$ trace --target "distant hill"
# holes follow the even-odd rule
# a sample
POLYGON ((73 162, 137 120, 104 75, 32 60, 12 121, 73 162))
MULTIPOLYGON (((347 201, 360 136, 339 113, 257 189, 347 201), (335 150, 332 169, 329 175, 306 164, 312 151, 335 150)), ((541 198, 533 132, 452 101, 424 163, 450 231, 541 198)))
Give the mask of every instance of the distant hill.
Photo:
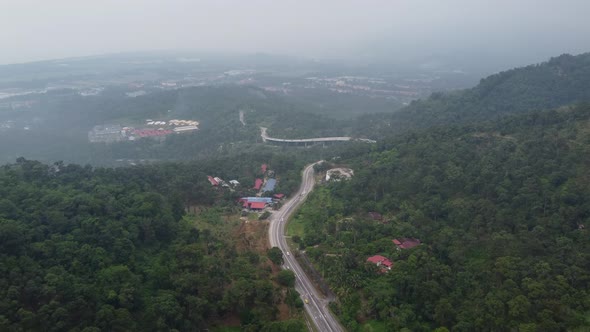
POLYGON ((476 87, 447 94, 434 93, 428 99, 416 101, 396 113, 363 116, 357 124, 357 132, 375 136, 385 136, 410 130, 450 124, 464 124, 495 119, 501 115, 520 113, 532 110, 552 109, 564 105, 590 100, 590 52, 574 56, 565 54, 543 63, 510 70, 493 75, 481 80, 476 87))

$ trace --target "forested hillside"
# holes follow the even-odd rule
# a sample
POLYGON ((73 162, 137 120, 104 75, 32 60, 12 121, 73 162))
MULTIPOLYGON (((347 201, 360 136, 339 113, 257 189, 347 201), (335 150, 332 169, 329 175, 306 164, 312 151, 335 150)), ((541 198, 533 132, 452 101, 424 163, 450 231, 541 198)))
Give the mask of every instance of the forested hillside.
MULTIPOLYGON (((302 321, 292 320, 277 323, 279 305, 289 309, 295 318, 303 305, 290 283, 274 282, 273 270, 278 270, 263 253, 238 246, 241 238, 231 232, 241 223, 230 217, 238 210, 233 195, 210 189, 205 175, 210 166, 177 164, 115 169, 95 169, 60 163, 46 165, 20 158, 16 164, 0 166, 0 331, 193 331, 224 324, 228 318, 246 331, 302 331, 304 327, 302 321), (197 215, 185 215, 186 205, 197 207, 197 215)), ((227 163, 217 169, 220 174, 248 174, 248 161, 241 165, 227 163)), ((281 166, 280 157, 271 160, 282 172, 288 172, 290 165, 300 166, 287 158, 281 166)))
POLYGON ((435 93, 429 98, 413 102, 396 113, 364 116, 357 122, 356 134, 365 134, 377 138, 405 132, 409 130, 438 126, 473 123, 495 119, 502 115, 520 113, 535 110, 546 110, 569 104, 590 100, 590 53, 574 56, 565 54, 540 64, 510 70, 493 75, 481 80, 480 84, 471 89, 457 91, 449 94, 435 93))
POLYGON ((588 173, 590 162, 590 104, 550 111, 528 113, 485 124, 448 127, 422 132, 412 132, 381 143, 374 149, 353 151, 341 157, 356 171, 353 180, 329 184, 313 193, 294 222, 302 227, 301 245, 339 296, 339 302, 334 308, 350 331, 361 331, 365 324, 373 323, 389 332, 406 328, 412 331, 430 331, 438 327, 456 331, 586 331, 590 326, 590 180, 588 173), (394 262, 391 270, 383 273, 366 259, 379 253, 394 262), (423 243, 415 248, 398 250, 392 239, 417 238, 423 243), (383 221, 372 219, 367 212, 383 214, 383 221))

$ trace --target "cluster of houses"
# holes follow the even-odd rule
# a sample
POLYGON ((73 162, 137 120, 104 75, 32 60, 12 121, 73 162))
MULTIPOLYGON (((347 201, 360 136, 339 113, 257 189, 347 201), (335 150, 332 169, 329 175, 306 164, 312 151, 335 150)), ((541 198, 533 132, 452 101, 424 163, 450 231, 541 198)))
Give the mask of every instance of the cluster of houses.
POLYGON ((236 180, 231 180, 227 182, 220 178, 219 177, 207 176, 208 180, 212 186, 216 187, 220 186, 224 187, 228 187, 234 188, 240 185, 240 183, 236 180))
MULTIPOLYGON (((384 273, 390 270, 395 264, 388 258, 381 255, 375 255, 367 258, 367 262, 371 263, 375 265, 380 268, 380 272, 384 273)), ((399 238, 397 239, 393 239, 392 242, 396 247, 397 250, 410 249, 415 247, 421 244, 421 240, 414 238, 399 238)))
POLYGON ((261 164, 261 170, 263 178, 259 178, 255 179, 255 183, 254 184, 253 189, 262 193, 266 192, 270 192, 274 191, 277 183, 277 181, 274 177, 275 175, 274 171, 269 169, 267 164, 261 164))
MULTIPOLYGON (((253 189, 258 192, 256 196, 239 198, 239 201, 245 211, 261 211, 268 207, 272 206, 284 198, 286 195, 279 193, 275 194, 271 197, 259 197, 266 192, 274 192, 277 182, 277 181, 274 177, 274 172, 268 168, 268 165, 262 164, 260 169, 264 178, 256 178, 253 189)), ((209 183, 214 187, 226 187, 232 190, 241 184, 236 180, 231 180, 227 182, 218 177, 211 176, 207 176, 209 183)))
POLYGON ((175 133, 183 133, 198 130, 199 121, 188 120, 184 120, 156 121, 147 118, 146 122, 146 126, 151 127, 155 126, 160 128, 143 128, 139 129, 132 127, 122 127, 119 125, 110 125, 104 126, 100 125, 94 126, 92 130, 88 132, 88 138, 91 143, 110 143, 122 141, 133 141, 142 138, 147 138, 164 139, 165 136, 175 133))
MULTIPOLYGON (((146 119, 146 125, 151 126, 168 126, 168 129, 176 133, 191 131, 198 130, 199 121, 191 120, 174 119, 167 121, 168 122, 159 120, 155 121, 151 119, 146 119)), ((159 128, 159 130, 165 130, 165 128, 159 128)))

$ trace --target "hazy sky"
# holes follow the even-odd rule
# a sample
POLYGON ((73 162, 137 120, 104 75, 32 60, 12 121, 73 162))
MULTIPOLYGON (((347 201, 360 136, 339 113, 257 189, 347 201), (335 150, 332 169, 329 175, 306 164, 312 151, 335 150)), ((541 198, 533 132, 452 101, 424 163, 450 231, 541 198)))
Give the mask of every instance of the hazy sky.
POLYGON ((590 51, 590 0, 355 0, 210 0, 0 0, 0 64, 54 58, 131 51, 172 49, 218 51, 261 52, 322 57, 384 56, 401 57, 459 52, 485 52, 541 58, 566 52, 575 53, 590 51))

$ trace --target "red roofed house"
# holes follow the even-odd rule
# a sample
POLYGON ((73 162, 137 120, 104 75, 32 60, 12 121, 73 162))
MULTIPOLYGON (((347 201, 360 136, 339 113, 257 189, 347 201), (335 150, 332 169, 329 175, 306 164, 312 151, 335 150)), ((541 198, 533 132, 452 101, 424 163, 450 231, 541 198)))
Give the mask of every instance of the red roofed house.
POLYGON ((387 258, 383 256, 379 255, 375 255, 368 258, 367 261, 376 265, 379 267, 382 267, 382 271, 389 270, 390 270, 393 265, 393 263, 387 258))
POLYGON ((411 238, 401 238, 399 239, 393 239, 392 242, 396 245, 398 249, 408 249, 413 248, 421 244, 421 242, 419 239, 411 238))
POLYGON ((247 204, 249 208, 249 209, 254 210, 261 210, 265 208, 266 204, 265 202, 248 202, 247 204))
POLYGON ((261 167, 262 174, 266 173, 267 169, 268 165, 267 167, 267 164, 262 164, 261 167))
POLYGON ((211 176, 206 176, 208 177, 208 181, 210 182, 212 186, 217 186, 219 183, 211 176))
POLYGON ((273 197, 277 199, 281 199, 284 198, 285 195, 281 193, 277 194, 274 194, 273 197))
POLYGON ((258 178, 258 179, 255 180, 255 182, 254 189, 259 190, 260 190, 261 187, 263 183, 263 180, 258 178))

